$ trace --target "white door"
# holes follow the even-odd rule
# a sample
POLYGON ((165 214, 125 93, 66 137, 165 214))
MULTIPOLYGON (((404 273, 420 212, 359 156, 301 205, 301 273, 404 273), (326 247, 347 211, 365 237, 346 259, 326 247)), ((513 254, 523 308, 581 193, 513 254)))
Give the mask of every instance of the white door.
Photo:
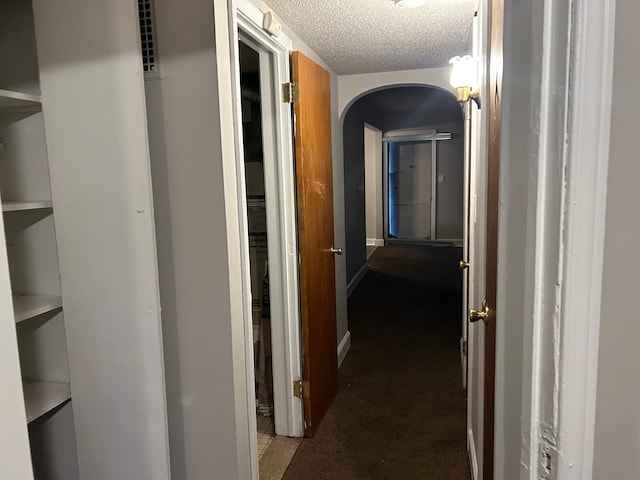
MULTIPOLYGON (((486 110, 480 110, 474 102, 470 102, 470 139, 469 198, 469 236, 468 300, 468 304, 473 308, 478 308, 485 296, 486 270, 487 148, 488 150, 486 110)), ((483 466, 484 396, 484 371, 485 343, 484 328, 481 322, 470 324, 466 321, 468 336, 467 414, 468 444, 473 480, 482 480, 483 466)), ((487 12, 486 5, 473 20, 473 54, 479 57, 486 48, 487 20, 481 16, 487 12)), ((482 95, 488 99, 488 88, 484 88, 482 95)))

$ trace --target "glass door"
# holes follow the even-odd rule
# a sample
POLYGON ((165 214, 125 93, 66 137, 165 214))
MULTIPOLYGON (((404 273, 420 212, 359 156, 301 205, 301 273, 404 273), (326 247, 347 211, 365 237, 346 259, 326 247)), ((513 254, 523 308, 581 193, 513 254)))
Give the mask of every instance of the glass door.
POLYGON ((386 240, 431 240, 435 238, 435 184, 434 180, 435 160, 435 141, 388 141, 385 153, 385 180, 386 211, 385 220, 386 240))

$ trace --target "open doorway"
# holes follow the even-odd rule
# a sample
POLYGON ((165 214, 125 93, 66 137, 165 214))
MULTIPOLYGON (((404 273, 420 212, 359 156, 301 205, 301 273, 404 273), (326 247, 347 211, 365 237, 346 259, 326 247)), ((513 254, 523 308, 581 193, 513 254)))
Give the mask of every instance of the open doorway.
POLYGON ((247 209, 252 308, 252 320, 257 430, 258 456, 260 459, 275 437, 273 380, 272 341, 269 284, 269 258, 267 244, 268 239, 266 209, 260 87, 260 68, 259 53, 241 40, 239 44, 239 52, 244 158, 246 203, 247 209))
POLYGON ((247 397, 251 458, 253 477, 270 478, 274 473, 285 468, 304 433, 302 402, 292 394, 292 382, 301 376, 300 330, 295 197, 295 178, 293 166, 292 122, 290 106, 281 101, 281 84, 290 77, 289 61, 290 41, 283 34, 276 40, 256 25, 262 13, 247 2, 240 2, 237 13, 235 101, 236 129, 235 143, 239 154, 236 158, 238 208, 242 258, 244 327, 246 346, 247 397))

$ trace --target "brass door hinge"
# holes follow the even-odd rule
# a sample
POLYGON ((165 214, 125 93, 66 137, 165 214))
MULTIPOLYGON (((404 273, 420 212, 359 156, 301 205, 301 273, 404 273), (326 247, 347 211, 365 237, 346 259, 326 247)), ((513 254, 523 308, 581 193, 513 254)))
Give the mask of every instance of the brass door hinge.
POLYGON ((294 380, 293 385, 293 394, 295 397, 308 399, 310 396, 310 385, 308 381, 294 380))
POLYGON ((292 82, 282 83, 282 101, 285 103, 295 103, 299 101, 299 84, 292 82))

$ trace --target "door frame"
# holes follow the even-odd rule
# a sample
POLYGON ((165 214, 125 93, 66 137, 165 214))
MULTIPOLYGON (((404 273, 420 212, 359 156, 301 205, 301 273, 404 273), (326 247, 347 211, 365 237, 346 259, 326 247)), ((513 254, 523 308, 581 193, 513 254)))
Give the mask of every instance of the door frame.
MULTIPOLYGON (((510 116, 528 122, 529 140, 533 148, 529 155, 529 194, 526 204, 531 240, 523 247, 521 241, 511 258, 507 253, 515 244, 510 242, 503 222, 500 226, 501 255, 498 262, 499 291, 497 309, 503 317, 497 324, 496 376, 506 379, 505 366, 521 363, 519 383, 521 394, 520 404, 514 404, 503 382, 496 384, 496 419, 503 419, 515 411, 522 423, 507 435, 497 421, 495 466, 519 469, 521 478, 541 478, 574 480, 592 477, 602 276, 602 258, 604 241, 615 25, 615 0, 586 0, 582 2, 539 3, 534 5, 535 14, 541 21, 531 33, 545 43, 542 48, 532 50, 541 54, 518 73, 532 78, 539 97, 532 100, 535 115, 523 115, 520 92, 525 91, 516 78, 508 87, 512 96, 503 108, 510 116), (518 334, 518 344, 509 336, 505 308, 507 299, 517 298, 522 285, 509 279, 509 261, 525 269, 523 280, 530 288, 517 316, 510 315, 508 322, 524 322, 524 334, 518 334), (507 454, 505 443, 518 442, 519 457, 507 454)), ((515 180, 506 173, 500 181, 501 202, 509 204, 509 184, 515 180)), ((520 153, 517 146, 503 141, 503 161, 520 153)), ((519 52, 505 52, 505 63, 510 62, 519 52)), ((512 23, 510 35, 522 34, 512 23)), ((505 28, 505 46, 511 43, 505 28)), ((500 478, 504 471, 495 473, 500 478)))
POLYGON ((532 351, 531 365, 524 365, 531 374, 530 383, 523 392, 531 394, 524 401, 523 410, 532 421, 523 427, 528 433, 531 446, 528 459, 532 478, 544 475, 561 480, 591 478, 593 465, 602 281, 608 165, 612 96, 615 23, 615 0, 586 0, 581 2, 556 2, 544 15, 544 45, 542 58, 541 107, 540 143, 536 205, 539 211, 536 221, 535 251, 532 261, 534 276, 532 351), (540 460, 543 452, 549 456, 550 472, 540 460), (568 44, 565 49, 556 48, 560 41, 568 44), (556 366, 551 374, 546 368, 550 365, 556 366))
POLYGON ((245 185, 241 98, 238 41, 242 39, 259 50, 261 73, 265 69, 271 72, 271 82, 267 85, 261 84, 265 187, 271 300, 274 409, 276 435, 299 437, 304 436, 304 420, 301 400, 293 396, 292 386, 294 380, 301 378, 301 358, 296 206, 291 106, 281 101, 281 84, 290 81, 290 55, 293 42, 283 33, 277 37, 271 36, 262 27, 263 13, 248 0, 231 1, 230 18, 230 40, 232 75, 236 182, 234 186, 237 201, 239 224, 232 227, 240 230, 240 246, 243 301, 242 305, 245 346, 244 360, 235 366, 244 370, 246 379, 248 420, 252 477, 258 479, 258 467, 253 338, 246 189, 245 185), (272 321, 279 318, 283 321, 272 321))
MULTIPOLYGON (((469 344, 468 340, 469 320, 468 316, 470 283, 469 266, 470 253, 471 203, 471 157, 472 153, 471 136, 471 114, 470 109, 471 107, 468 102, 463 108, 464 141, 463 206, 463 234, 462 261, 467 262, 466 268, 461 262, 460 267, 462 271, 462 332, 460 342, 460 351, 462 378, 462 385, 465 390, 467 389, 468 370, 468 352, 469 344)), ((477 22, 477 15, 474 19, 474 38, 477 22)))

